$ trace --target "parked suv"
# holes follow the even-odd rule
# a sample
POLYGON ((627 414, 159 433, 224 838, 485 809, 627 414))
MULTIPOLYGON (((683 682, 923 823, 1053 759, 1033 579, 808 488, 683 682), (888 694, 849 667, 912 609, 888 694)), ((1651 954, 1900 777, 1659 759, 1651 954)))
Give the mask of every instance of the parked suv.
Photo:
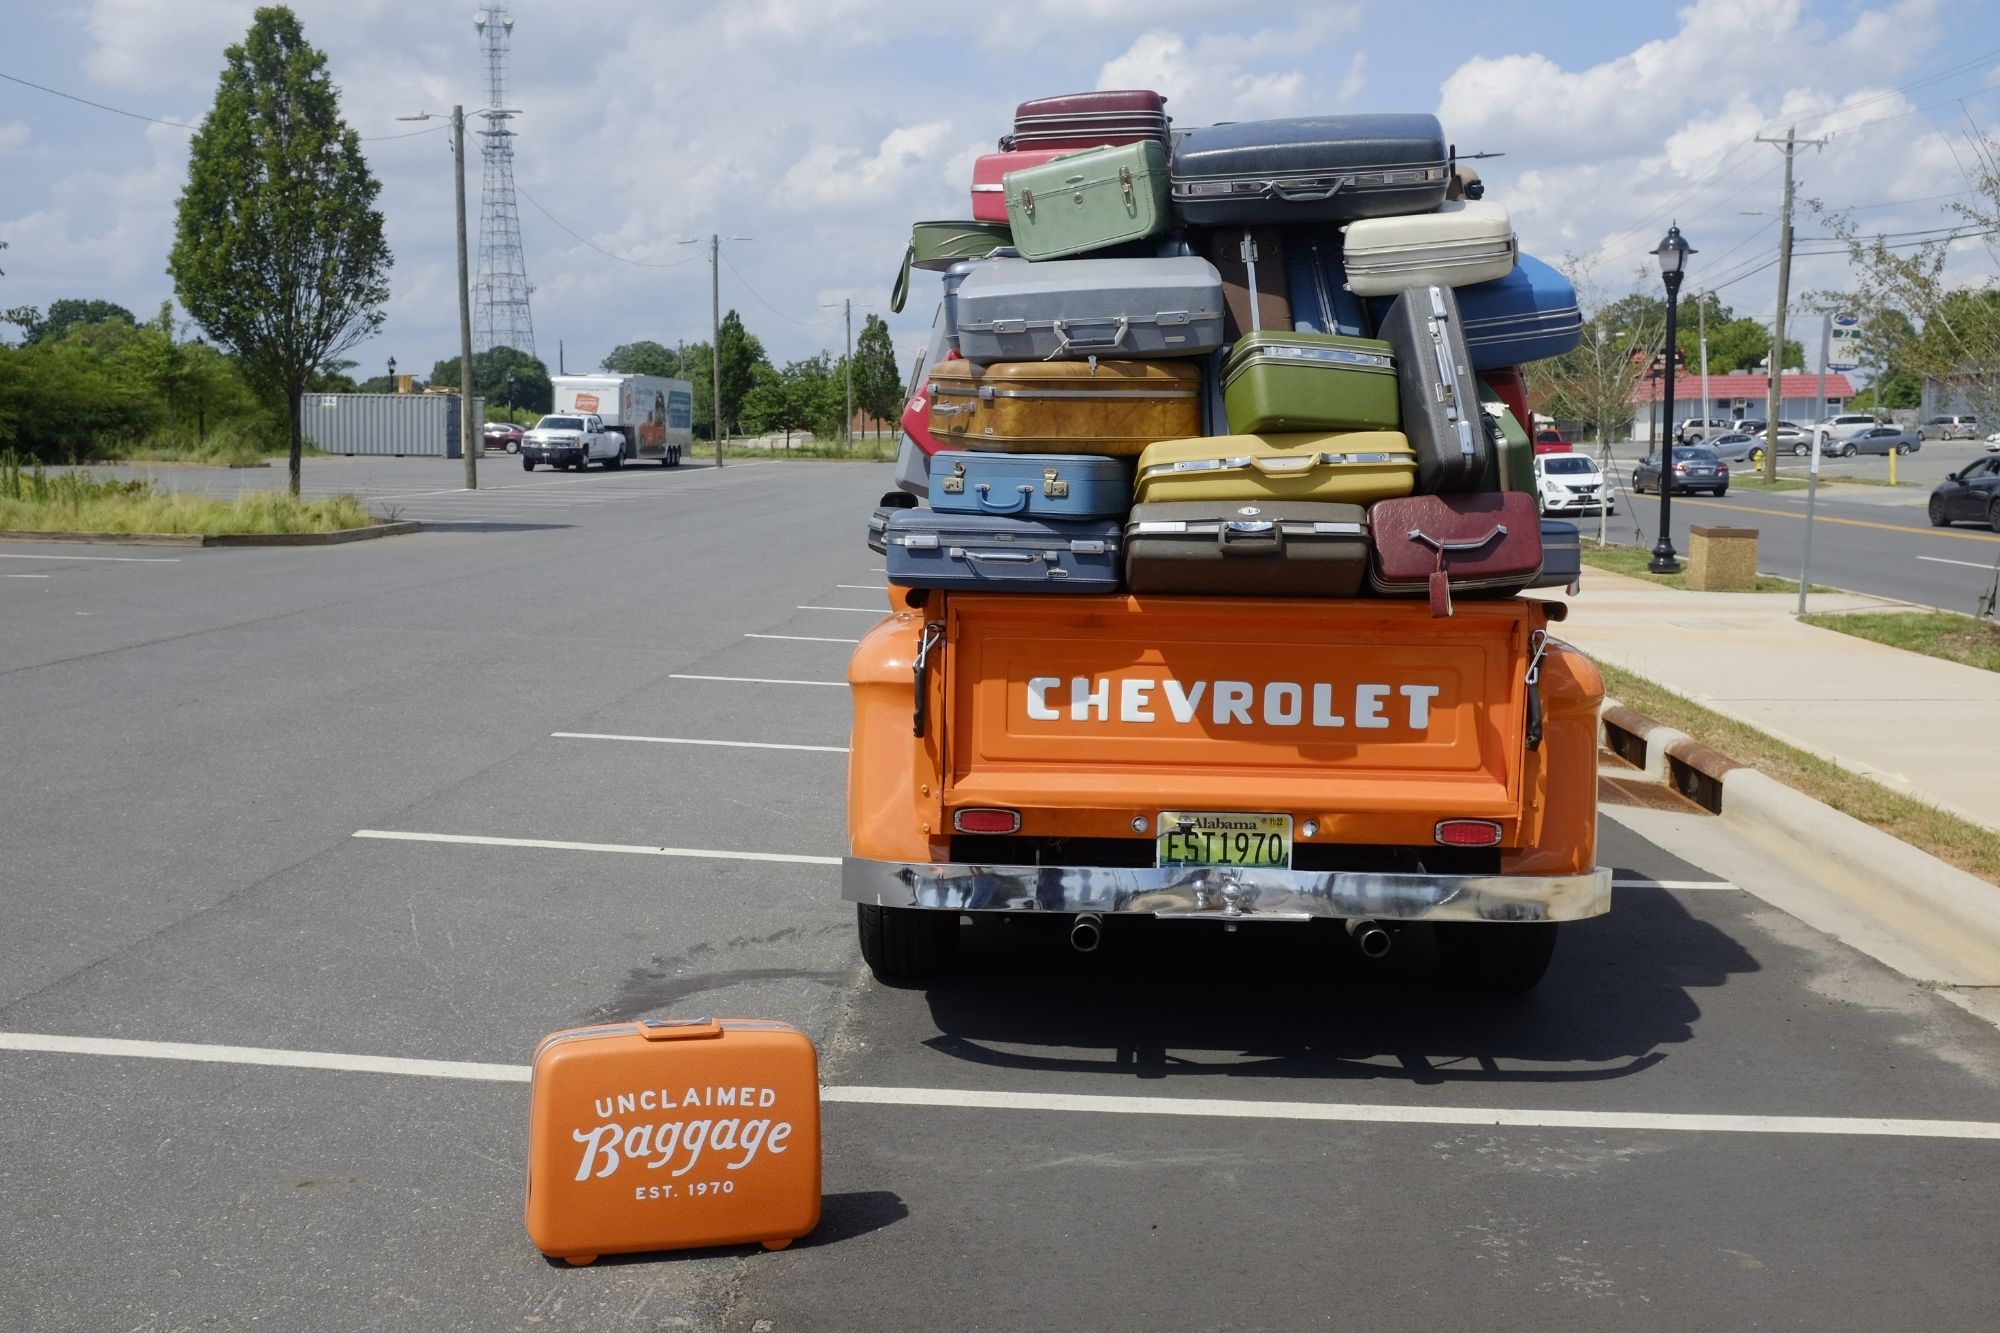
POLYGON ((1821 449, 1833 452, 1828 446, 1843 444, 1880 423, 1878 418, 1870 413, 1840 413, 1816 425, 1813 429, 1815 441, 1821 449))
POLYGON ((1937 415, 1926 418, 1922 423, 1918 433, 1920 438, 1926 440, 1977 439, 1980 433, 1979 422, 1974 415, 1937 415))
POLYGON ((1691 418, 1682 420, 1676 434, 1677 440, 1684 444, 1697 444, 1717 435, 1738 431, 1739 423, 1727 418, 1691 418))

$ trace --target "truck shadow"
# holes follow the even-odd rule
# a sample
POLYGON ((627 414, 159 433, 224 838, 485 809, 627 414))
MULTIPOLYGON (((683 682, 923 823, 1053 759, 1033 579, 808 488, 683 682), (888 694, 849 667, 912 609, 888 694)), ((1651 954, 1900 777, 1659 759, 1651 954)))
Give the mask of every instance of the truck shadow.
POLYGON ((1665 1047, 1690 1040, 1701 1011, 1693 992, 1759 969, 1756 960, 1728 934, 1695 918, 1667 890, 1621 889, 1612 915, 1565 927, 1550 972, 1526 997, 1496 999, 1454 992, 1440 983, 1427 929, 1405 927, 1388 959, 1363 958, 1336 922, 1246 924, 1227 934, 1220 923, 1114 919, 1098 952, 1082 956, 1069 947, 1066 917, 980 922, 966 929, 958 974, 926 992, 937 1034, 924 1043, 934 1052, 967 1063, 1020 1071, 1199 1081, 1240 1077, 1394 1081, 1420 1085, 1456 1083, 1542 1084, 1605 1081, 1637 1074, 1666 1059, 1665 1047))

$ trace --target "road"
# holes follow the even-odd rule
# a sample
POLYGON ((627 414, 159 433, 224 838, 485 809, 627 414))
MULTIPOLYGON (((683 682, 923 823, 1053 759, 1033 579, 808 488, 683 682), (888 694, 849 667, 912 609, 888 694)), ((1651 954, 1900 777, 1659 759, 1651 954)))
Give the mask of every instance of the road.
MULTIPOLYGON (((1995 562, 2000 559, 2000 536, 1970 523, 1934 530, 1924 510, 1930 492, 1945 475, 1986 454, 1978 443, 1927 441, 1920 452, 1898 460, 1898 485, 1824 484, 1815 503, 1811 578, 1816 583, 1970 614, 1995 576, 1995 562)), ((1722 498, 1676 494, 1671 502, 1673 541, 1682 557, 1688 552, 1692 524, 1746 526, 1759 532, 1759 568, 1796 579, 1804 556, 1807 498, 1805 491, 1765 492, 1739 486, 1722 498)), ((1621 494, 1620 513, 1608 524, 1610 540, 1650 545, 1657 539, 1659 496, 1621 494)), ((1854 478, 1887 483, 1885 458, 1822 459, 1823 480, 1854 478)), ((1614 448, 1615 475, 1622 492, 1629 492, 1632 463, 1645 451, 1643 445, 1625 444, 1614 448)), ((1782 476, 1805 478, 1808 461, 1787 456, 1780 460, 1782 476)), ((1587 534, 1596 534, 1595 517, 1578 519, 1587 534)))
POLYGON ((0 755, 11 929, 0 937, 0 1193, 13 1245, 0 1303, 20 1329, 545 1329, 842 1330, 1081 1328, 1792 1327, 1985 1329, 2000 1296, 1990 1212, 2000 1173, 2000 1032, 1769 904, 1810 890, 1811 870, 1757 860, 1699 814, 1608 806, 1600 851, 1621 884, 1612 916, 1570 929, 1543 988, 1520 1005, 1470 1004, 1433 987, 1421 938, 1367 967, 1333 930, 1132 924, 1085 957, 1036 922, 971 929, 964 973, 927 989, 884 989, 862 970, 831 865, 776 859, 840 855, 848 647, 883 607, 880 563, 860 540, 886 466, 766 463, 584 475, 489 471, 493 489, 456 493, 456 463, 314 459, 311 489, 363 488, 443 526, 421 535, 324 549, 226 550, 0 545, 0 755), (519 1072, 543 1032, 592 1021, 705 1012, 785 1017, 819 1043, 827 1088, 824 1223, 785 1253, 743 1249, 564 1268, 536 1256, 521 1228, 528 1090, 519 1072))

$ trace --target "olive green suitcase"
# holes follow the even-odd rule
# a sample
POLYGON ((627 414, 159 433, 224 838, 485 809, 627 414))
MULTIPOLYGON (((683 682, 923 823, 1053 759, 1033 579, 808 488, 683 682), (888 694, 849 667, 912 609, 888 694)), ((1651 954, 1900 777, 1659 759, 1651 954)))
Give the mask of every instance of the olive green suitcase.
POLYGON ((1167 440, 1152 444, 1139 455, 1134 502, 1201 501, 1312 500, 1359 504, 1413 494, 1417 460, 1406 435, 1392 431, 1258 435, 1246 434, 1167 440))
POLYGON ((920 221, 913 224, 912 236, 892 291, 891 312, 901 312, 906 302, 912 268, 944 272, 960 260, 986 257, 994 251, 1011 246, 1011 234, 1006 224, 974 220, 953 221, 920 221))
POLYGON ((1014 247, 1027 259, 1040 260, 1085 253, 1160 233, 1172 224, 1166 146, 1154 139, 1141 142, 1086 150, 1004 175, 1003 186, 1014 247))
POLYGON ((1238 341, 1221 371, 1224 406, 1230 431, 1239 434, 1351 430, 1397 430, 1402 423, 1395 357, 1386 342, 1342 335, 1268 330, 1245 335, 1238 341))
POLYGON ((1482 379, 1477 384, 1489 434, 1499 466, 1486 472, 1481 490, 1519 491, 1531 494, 1538 492, 1533 469, 1533 446, 1528 436, 1499 395, 1482 379))

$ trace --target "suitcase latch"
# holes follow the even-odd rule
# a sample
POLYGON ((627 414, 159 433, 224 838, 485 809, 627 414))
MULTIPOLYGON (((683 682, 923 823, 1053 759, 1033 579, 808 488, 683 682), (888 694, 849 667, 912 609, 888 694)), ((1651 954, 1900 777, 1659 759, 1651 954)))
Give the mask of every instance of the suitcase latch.
POLYGON ((944 493, 953 494, 960 494, 964 493, 966 470, 962 461, 955 461, 952 473, 941 480, 941 489, 944 493))
POLYGON ((1068 498, 1070 489, 1069 483, 1058 479, 1058 469, 1050 468, 1043 471, 1043 491, 1045 498, 1053 500, 1063 500, 1068 498))
MULTIPOLYGON (((1119 173, 1119 179, 1126 207, 1132 207, 1135 203, 1135 192, 1132 171, 1129 166, 1121 166, 1119 173)), ((1081 194, 1077 199, 1081 203, 1081 194)))
POLYGON ((1020 205, 1024 213, 1032 219, 1035 211, 1035 200, 1033 190, 1024 188, 1021 192, 1020 205))

